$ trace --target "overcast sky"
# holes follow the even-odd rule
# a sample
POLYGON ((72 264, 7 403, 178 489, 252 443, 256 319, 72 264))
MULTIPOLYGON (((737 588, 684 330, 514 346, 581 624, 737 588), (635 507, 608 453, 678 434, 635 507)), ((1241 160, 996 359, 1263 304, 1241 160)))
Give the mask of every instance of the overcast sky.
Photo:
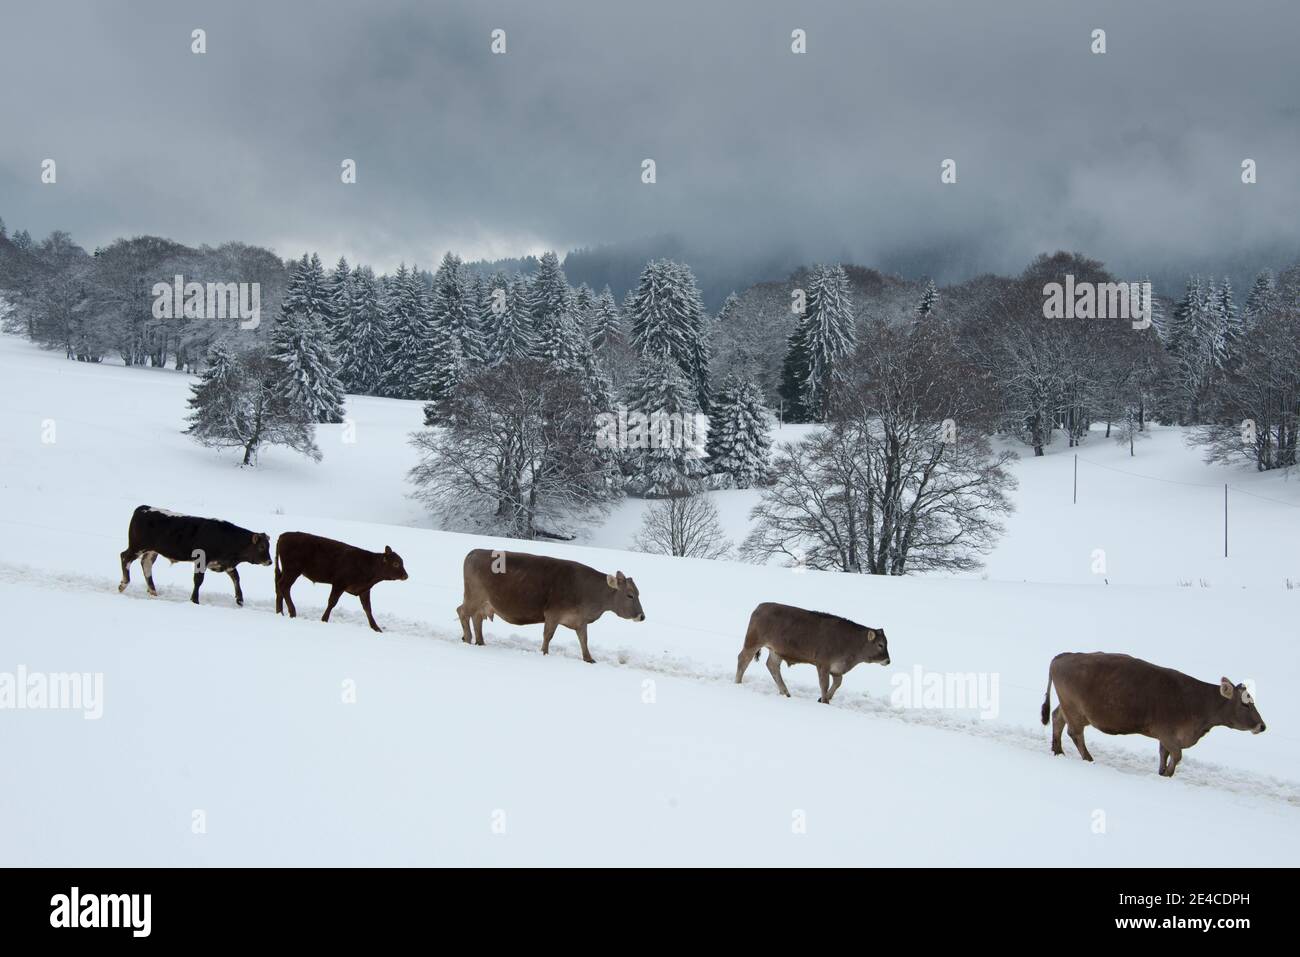
POLYGON ((1233 256, 1267 248, 1300 256, 1300 4, 1292 0, 1089 0, 901 0, 897 2, 722 0, 399 2, 6 2, 0 32, 0 217, 38 237, 62 227, 88 248, 120 236, 154 232, 191 244, 244 240, 293 256, 308 248, 388 268, 403 260, 431 266, 450 247, 468 258, 507 256, 670 233, 742 256, 793 245, 814 259, 844 259, 871 265, 914 250, 966 247, 982 269, 1019 270, 1035 252, 1075 248, 1117 266, 1233 256), (1258 184, 1242 186, 1239 165, 1247 156, 1258 162, 1258 184), (957 184, 940 185, 940 162, 957 160, 957 184), (492 56, 489 33, 504 28, 509 52, 492 56), (57 160, 57 185, 39 183, 44 158, 57 160), (1106 29, 1107 54, 1090 53, 1091 30, 1106 29), (359 164, 356 185, 339 182, 345 157, 359 164), (190 33, 207 30, 207 54, 192 55, 190 33), (641 184, 641 161, 656 160, 658 183, 641 184), (794 28, 807 30, 807 54, 789 50, 794 28))

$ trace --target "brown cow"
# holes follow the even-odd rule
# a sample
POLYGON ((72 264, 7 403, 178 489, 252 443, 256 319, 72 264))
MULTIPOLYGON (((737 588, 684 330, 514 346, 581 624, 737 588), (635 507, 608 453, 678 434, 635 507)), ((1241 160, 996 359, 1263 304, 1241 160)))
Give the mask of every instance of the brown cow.
POLYGON ((1060 653, 1050 663, 1047 690, 1041 712, 1042 724, 1048 724, 1052 685, 1056 687, 1060 705, 1051 713, 1053 754, 1062 754, 1061 733, 1065 727, 1084 761, 1093 761, 1084 741, 1084 729, 1090 725, 1107 734, 1142 734, 1160 741, 1160 775, 1172 777, 1185 749, 1191 747, 1216 725, 1260 734, 1266 727, 1247 688, 1223 677, 1218 685, 1198 680, 1173 669, 1158 666, 1125 654, 1097 653, 1060 653))
POLYGON ((763 647, 769 648, 767 666, 781 694, 791 697, 780 673, 781 661, 791 665, 805 663, 816 665, 821 692, 819 702, 828 704, 840 686, 844 674, 860 663, 878 663, 887 666, 890 662, 885 632, 881 629, 870 628, 838 616, 777 603, 767 602, 758 605, 751 615, 743 647, 739 655, 735 682, 739 685, 750 662, 758 659, 763 647))
POLYGON ((609 611, 632 621, 645 621, 636 583, 621 572, 611 576, 577 562, 523 553, 474 549, 464 559, 464 602, 457 610, 466 644, 470 642, 470 624, 472 620, 475 644, 483 645, 482 620, 498 615, 510 625, 544 624, 542 654, 549 654, 549 644, 559 624, 577 632, 584 662, 595 663, 588 650, 587 626, 609 611))
POLYGON ((275 565, 276 613, 282 613, 282 605, 287 605, 290 618, 297 616, 290 592, 300 574, 315 583, 328 583, 332 586, 327 606, 321 620, 328 623, 332 610, 344 591, 358 596, 372 630, 382 632, 371 613, 370 590, 378 582, 388 580, 406 580, 408 576, 401 557, 388 546, 383 553, 370 552, 345 543, 303 532, 287 532, 280 535, 276 547, 275 565))

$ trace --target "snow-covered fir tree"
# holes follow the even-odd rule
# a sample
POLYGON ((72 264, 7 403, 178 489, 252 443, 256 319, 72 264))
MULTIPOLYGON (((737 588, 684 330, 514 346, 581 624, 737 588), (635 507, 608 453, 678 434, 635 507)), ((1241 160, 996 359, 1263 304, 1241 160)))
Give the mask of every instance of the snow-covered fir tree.
POLYGON ((433 278, 433 290, 429 308, 430 321, 434 328, 442 330, 457 339, 461 360, 470 365, 482 362, 486 357, 486 349, 479 326, 479 305, 477 301, 476 288, 472 278, 459 257, 448 251, 433 278))
POLYGON ((493 280, 484 312, 489 334, 488 348, 489 364, 496 365, 506 362, 535 357, 538 351, 538 344, 533 333, 528 286, 526 280, 517 276, 507 282, 502 275, 493 280), (503 290, 504 296, 496 296, 496 290, 503 290))
POLYGON ((417 393, 419 378, 424 369, 421 363, 431 336, 426 297, 422 280, 414 268, 408 270, 405 264, 401 264, 395 274, 388 279, 383 305, 385 325, 389 331, 385 373, 383 381, 383 394, 391 397, 408 399, 419 397, 417 393))
POLYGON ((629 490, 646 497, 663 497, 692 494, 700 490, 706 470, 695 417, 699 410, 693 387, 682 374, 676 363, 666 356, 647 355, 642 357, 637 372, 625 390, 625 400, 630 422, 638 422, 644 428, 629 428, 629 490))
POLYGON ((314 439, 315 424, 302 404, 285 398, 272 386, 278 371, 277 364, 258 350, 238 355, 222 344, 217 344, 209 352, 199 382, 191 386, 190 412, 186 433, 204 446, 215 448, 242 448, 244 466, 254 465, 260 448, 268 444, 285 446, 317 460, 322 457, 314 439))
POLYGON ((359 267, 353 272, 349 332, 340 345, 339 358, 339 378, 346 391, 354 394, 381 395, 389 344, 389 333, 382 305, 378 281, 370 267, 359 267))
POLYGON ((468 373, 471 365, 463 353, 460 340, 451 328, 444 325, 435 325, 431 331, 430 339, 425 347, 416 389, 419 398, 429 400, 425 407, 426 424, 434 424, 440 404, 449 398, 468 373))
POLYGON ((352 318, 353 274, 345 257, 341 255, 328 281, 328 330, 337 352, 346 341, 350 333, 352 318))
POLYGON ((539 355, 545 356, 555 351, 563 351, 568 347, 555 345, 552 341, 560 332, 562 318, 567 316, 572 320, 573 306, 572 293, 556 253, 547 251, 541 258, 537 270, 530 281, 530 310, 533 322, 533 334, 538 344, 539 355))
POLYGON ((780 418, 782 422, 801 423, 810 421, 812 414, 805 402, 806 393, 805 386, 808 375, 808 357, 804 339, 804 325, 800 316, 796 321, 787 339, 778 391, 780 398, 780 418))
POLYGON ((802 346, 807 358, 803 400, 806 407, 821 420, 827 413, 837 366, 852 352, 856 339, 853 308, 850 300, 848 278, 842 266, 823 266, 815 267, 809 282, 806 310, 801 323, 802 346))
POLYGON ((709 352, 708 339, 708 320, 693 273, 685 265, 662 259, 649 262, 643 270, 626 308, 631 341, 638 354, 644 358, 665 359, 673 363, 692 386, 699 406, 707 409, 709 352))
POLYGON ((187 402, 191 410, 186 433, 197 438, 241 435, 248 425, 243 419, 246 413, 246 405, 242 392, 241 373, 235 353, 226 344, 218 343, 209 350, 198 382, 190 386, 192 395, 187 402))
POLYGON ((923 319, 932 314, 938 305, 939 293, 936 285, 932 279, 929 279, 921 299, 916 309, 916 315, 917 319, 923 319))
POLYGON ((331 310, 331 290, 319 254, 304 254, 292 269, 281 308, 281 316, 296 312, 324 329, 330 328, 331 310))
POLYGON ((623 341, 621 317, 608 284, 595 299, 592 305, 589 327, 590 342, 597 353, 605 353, 623 341))
POLYGON ((767 472, 771 442, 770 415, 763 401, 762 392, 754 381, 731 374, 727 376, 714 399, 709 417, 709 429, 707 449, 708 467, 713 474, 730 475, 737 488, 748 488, 761 482, 767 472))
POLYGON ((1243 310, 1243 321, 1247 329, 1269 312, 1276 306, 1276 294, 1272 272, 1264 270, 1256 275, 1243 310))
POLYGON ((321 321, 312 319, 303 313, 294 312, 282 318, 270 335, 268 344, 270 356, 277 368, 271 385, 278 396, 305 409, 312 422, 337 423, 342 421, 344 410, 344 389, 338 378, 339 365, 321 321))

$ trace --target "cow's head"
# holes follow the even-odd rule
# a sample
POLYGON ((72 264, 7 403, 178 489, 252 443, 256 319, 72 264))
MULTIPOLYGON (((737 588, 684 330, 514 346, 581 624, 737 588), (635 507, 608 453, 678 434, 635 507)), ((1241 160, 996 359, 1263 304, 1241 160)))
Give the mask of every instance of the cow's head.
POLYGON ((265 533, 252 533, 251 542, 246 545, 241 556, 241 561, 268 566, 272 564, 269 535, 265 533))
POLYGON ((862 647, 860 661, 864 663, 878 663, 885 666, 890 664, 886 635, 883 629, 864 627, 866 639, 862 647))
POLYGON ((606 580, 608 587, 613 590, 611 609, 620 617, 637 621, 645 621, 645 616, 639 598, 639 591, 633 580, 619 571, 614 575, 607 575, 606 580))
POLYGON ((1248 730, 1256 734, 1266 731, 1266 726, 1255 705, 1252 694, 1244 684, 1234 684, 1229 678, 1222 677, 1220 687, 1220 694, 1226 701, 1227 716, 1225 723, 1228 727, 1238 730, 1248 730))
POLYGON ((381 559, 385 580, 407 580, 409 576, 405 570, 402 558, 387 545, 381 559))

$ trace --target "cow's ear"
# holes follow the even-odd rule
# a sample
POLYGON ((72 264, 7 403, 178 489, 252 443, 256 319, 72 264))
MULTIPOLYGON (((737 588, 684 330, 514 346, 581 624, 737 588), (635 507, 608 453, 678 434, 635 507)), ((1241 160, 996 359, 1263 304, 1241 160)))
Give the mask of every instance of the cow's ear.
POLYGON ((252 533, 252 542, 255 544, 259 543, 260 537, 258 533, 252 533))
POLYGON ((617 572, 617 581, 620 586, 625 584, 626 580, 625 575, 620 571, 617 572))
POLYGON ((386 545, 385 550, 385 555, 389 555, 393 554, 393 549, 392 551, 391 546, 386 545))
POLYGON ((1234 696, 1235 687, 1231 680, 1226 677, 1221 677, 1220 692, 1222 696, 1231 700, 1234 696))
POLYGON ((609 575, 607 574, 606 578, 608 586, 612 589, 617 589, 619 586, 618 581, 614 575, 609 575))

